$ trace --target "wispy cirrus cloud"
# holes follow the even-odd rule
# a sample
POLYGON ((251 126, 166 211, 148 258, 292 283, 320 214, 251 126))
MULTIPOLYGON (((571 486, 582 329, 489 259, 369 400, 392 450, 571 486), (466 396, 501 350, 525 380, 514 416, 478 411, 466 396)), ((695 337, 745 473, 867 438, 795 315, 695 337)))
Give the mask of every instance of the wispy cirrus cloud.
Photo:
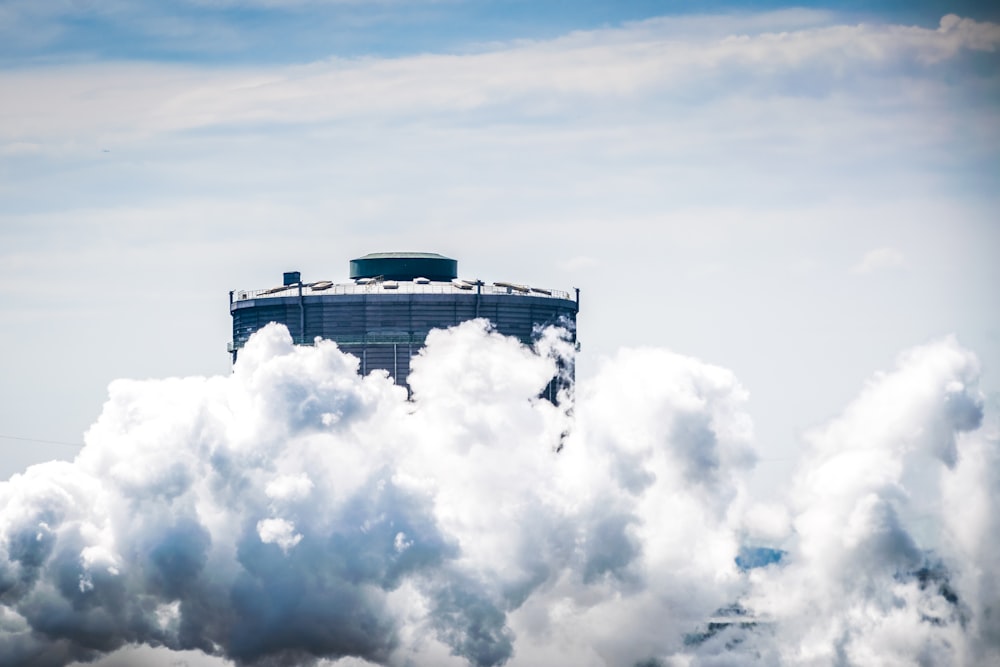
POLYGON ((728 36, 675 39, 672 19, 659 19, 619 28, 581 33, 549 41, 501 44, 481 53, 431 54, 394 58, 332 59, 292 66, 208 68, 165 64, 101 63, 8 70, 0 75, 0 93, 6 100, 3 136, 9 142, 80 132, 150 133, 256 124, 319 123, 359 118, 502 112, 507 119, 578 113, 581 107, 596 110, 620 103, 661 105, 682 90, 674 102, 701 105, 735 95, 760 99, 770 95, 842 95, 845 88, 863 91, 880 79, 892 80, 901 69, 920 67, 931 82, 938 77, 931 67, 967 52, 995 52, 1000 43, 1000 26, 947 16, 937 29, 898 26, 840 25, 813 27, 778 33, 762 31, 755 19, 742 26, 735 18, 728 36), (792 82, 811 80, 796 92, 792 82))

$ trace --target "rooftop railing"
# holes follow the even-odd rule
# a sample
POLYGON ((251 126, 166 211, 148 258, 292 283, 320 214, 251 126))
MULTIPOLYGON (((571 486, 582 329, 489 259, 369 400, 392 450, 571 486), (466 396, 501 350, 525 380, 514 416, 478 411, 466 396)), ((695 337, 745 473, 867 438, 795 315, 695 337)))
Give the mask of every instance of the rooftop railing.
MULTIPOLYGON (((335 284, 328 281, 302 284, 302 296, 388 294, 398 293, 409 294, 476 294, 477 285, 473 282, 446 283, 438 282, 423 284, 407 281, 375 281, 366 284, 346 283, 335 284)), ((537 288, 511 283, 483 283, 480 287, 480 293, 484 295, 512 295, 531 296, 575 301, 575 295, 567 291, 537 288)), ((298 296, 299 284, 258 290, 238 290, 233 292, 233 302, 262 298, 273 298, 298 296)))

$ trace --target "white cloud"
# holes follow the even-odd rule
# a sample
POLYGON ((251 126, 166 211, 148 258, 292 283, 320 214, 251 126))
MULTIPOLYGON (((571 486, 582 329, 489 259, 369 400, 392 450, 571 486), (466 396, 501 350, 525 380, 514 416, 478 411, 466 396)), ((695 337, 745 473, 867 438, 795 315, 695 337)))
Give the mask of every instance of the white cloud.
POLYGON ((938 664, 975 664, 997 658, 1000 648, 987 616, 996 601, 994 520, 1000 478, 991 434, 978 430, 983 416, 977 360, 950 339, 902 354, 897 370, 876 376, 841 416, 811 434, 788 505, 747 503, 742 480, 754 461, 745 392, 730 371, 660 349, 623 350, 578 388, 573 427, 557 453, 570 406, 557 407, 535 396, 553 368, 551 361, 473 322, 433 335, 413 367, 414 402, 380 373, 358 377, 356 362, 329 343, 297 349, 283 328, 272 325, 253 336, 231 376, 118 383, 76 462, 42 464, 0 485, 0 580, 7 586, 0 626, 0 659, 16 663, 30 653, 41 664, 63 664, 120 648, 121 661, 139 644, 208 652, 238 662, 356 658, 375 664, 635 664, 644 661, 767 664, 832 660, 839 651, 855 662, 929 659, 938 664), (940 475, 937 544, 922 543, 913 528, 912 498, 935 489, 911 486, 914 471, 940 475), (787 553, 779 565, 742 573, 734 561, 746 541, 782 541, 787 553), (708 631, 708 621, 720 608, 738 602, 747 607, 759 625, 708 631), (65 620, 56 630, 46 623, 55 612, 65 620))
POLYGON ((305 498, 313 488, 313 483, 306 473, 300 473, 296 475, 284 475, 269 483, 265 488, 265 492, 268 497, 279 501, 286 500, 299 500, 305 498))
POLYGON ((394 58, 332 59, 306 65, 204 69, 184 66, 109 63, 10 70, 0 73, 0 94, 7 100, 2 137, 8 142, 65 140, 67 134, 130 137, 198 128, 283 123, 316 123, 336 120, 482 111, 502 108, 508 120, 513 112, 530 115, 570 111, 585 103, 603 105, 685 89, 689 95, 727 96, 754 85, 760 91, 782 91, 789 76, 812 77, 813 88, 830 90, 839 80, 878 78, 879 69, 940 62, 966 51, 994 51, 1000 43, 1000 25, 945 17, 940 29, 872 25, 807 27, 777 34, 763 30, 760 17, 750 17, 742 27, 736 20, 729 36, 673 39, 670 19, 572 35, 545 42, 502 44, 486 52, 461 55, 431 54, 394 58))
MULTIPOLYGON (((579 424, 557 455, 567 412, 535 397, 555 369, 553 362, 473 322, 434 334, 413 368, 414 403, 380 373, 359 378, 356 363, 329 344, 295 349, 283 328, 270 327, 252 338, 230 377, 117 383, 76 464, 45 464, 0 485, 0 579, 19 582, 4 606, 34 628, 52 611, 84 598, 77 621, 114 599, 105 650, 136 641, 180 650, 218 645, 218 654, 243 660, 270 655, 359 656, 378 663, 451 653, 475 664, 496 664, 510 658, 520 635, 526 642, 515 658, 526 660, 549 645, 530 619, 539 619, 570 642, 566 650, 584 656, 593 644, 629 663, 682 645, 682 632, 725 601, 735 582, 733 537, 727 527, 726 500, 740 494, 736 474, 748 464, 743 394, 730 373, 667 352, 635 351, 612 363, 579 399, 579 424), (642 641, 629 641, 609 620, 645 627, 651 617, 673 619, 674 631, 644 629, 642 641), (71 590, 41 583, 73 575, 71 590), (280 608, 289 625, 273 623, 273 610, 280 608), (626 421, 605 421, 626 408, 626 421), (309 627, 306 645, 294 636, 309 627), (81 549, 90 565, 81 571, 81 549), (84 571, 89 585, 76 585, 84 571)), ((92 636, 71 629, 64 643, 50 644, 40 635, 23 630, 1 642, 5 662, 35 650, 57 662, 90 656, 92 636)))
POLYGON ((262 542, 266 544, 276 544, 287 554, 288 550, 298 544, 302 540, 302 535, 295 532, 295 527, 294 523, 279 518, 277 519, 263 519, 257 523, 257 532, 262 542))
MULTIPOLYGON (((902 355, 894 372, 876 375, 842 415, 808 435, 808 448, 790 496, 795 535, 785 567, 764 570, 753 575, 748 604, 771 619, 784 662, 835 661, 838 654, 857 664, 873 662, 977 665, 985 655, 997 656, 997 646, 966 631, 972 606, 981 600, 973 582, 985 561, 978 558, 954 557, 948 524, 959 522, 951 509, 928 503, 942 484, 951 487, 956 477, 955 461, 980 455, 982 450, 974 444, 983 414, 983 397, 976 387, 979 371, 976 358, 949 339, 913 349, 902 355)), ((995 480, 979 478, 960 493, 968 500, 996 493, 995 480)))

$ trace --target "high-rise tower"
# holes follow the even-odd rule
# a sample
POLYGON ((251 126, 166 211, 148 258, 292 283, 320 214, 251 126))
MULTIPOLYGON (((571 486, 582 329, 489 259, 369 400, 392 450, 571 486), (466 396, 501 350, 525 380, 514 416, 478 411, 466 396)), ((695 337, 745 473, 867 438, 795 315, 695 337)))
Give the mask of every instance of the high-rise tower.
MULTIPOLYGON (((350 261, 350 282, 336 283, 329 280, 302 282, 299 272, 285 272, 282 286, 262 290, 230 292, 230 310, 233 320, 233 340, 229 347, 234 359, 251 334, 272 321, 286 325, 296 344, 311 344, 316 337, 335 341, 341 349, 360 358, 362 375, 374 369, 385 369, 397 383, 406 386, 412 357, 419 351, 431 329, 448 327, 473 318, 487 318, 499 333, 517 338, 530 345, 541 327, 554 323, 568 328, 575 342, 575 324, 579 301, 579 289, 573 293, 506 282, 488 282, 459 279, 456 260, 432 253, 395 252, 370 254, 350 261)), ((553 401, 560 385, 556 380, 546 389, 546 397, 553 401)))

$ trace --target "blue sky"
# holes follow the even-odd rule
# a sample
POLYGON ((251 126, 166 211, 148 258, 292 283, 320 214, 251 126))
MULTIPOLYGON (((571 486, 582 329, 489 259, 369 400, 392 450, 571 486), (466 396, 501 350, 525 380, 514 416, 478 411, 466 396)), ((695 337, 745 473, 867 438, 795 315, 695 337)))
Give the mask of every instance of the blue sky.
MULTIPOLYGON (((74 59, 116 59, 194 62, 223 64, 309 61, 331 56, 396 56, 418 53, 478 49, 491 42, 518 39, 548 39, 576 30, 588 30, 656 17, 759 12, 789 6, 781 3, 686 1, 567 2, 560 0, 410 0, 354 1, 294 0, 290 2, 219 0, 171 0, 167 2, 100 2, 89 0, 37 3, 8 0, 4 9, 4 38, 0 56, 8 64, 74 59)), ((926 26, 933 25, 948 12, 982 20, 996 19, 999 11, 988 3, 974 2, 800 2, 795 7, 831 10, 851 22, 891 20, 926 26)))

